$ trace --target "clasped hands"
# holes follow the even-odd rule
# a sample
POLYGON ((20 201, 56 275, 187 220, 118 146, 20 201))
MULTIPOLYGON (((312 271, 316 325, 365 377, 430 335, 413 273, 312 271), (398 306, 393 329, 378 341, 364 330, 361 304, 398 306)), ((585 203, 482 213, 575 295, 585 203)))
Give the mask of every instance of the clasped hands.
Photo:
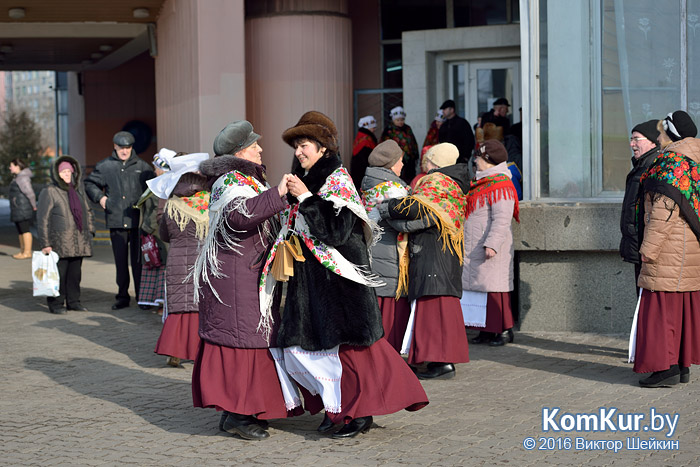
POLYGON ((291 174, 285 174, 277 187, 280 196, 284 196, 288 193, 296 197, 300 196, 300 195, 309 191, 305 184, 298 176, 291 174))

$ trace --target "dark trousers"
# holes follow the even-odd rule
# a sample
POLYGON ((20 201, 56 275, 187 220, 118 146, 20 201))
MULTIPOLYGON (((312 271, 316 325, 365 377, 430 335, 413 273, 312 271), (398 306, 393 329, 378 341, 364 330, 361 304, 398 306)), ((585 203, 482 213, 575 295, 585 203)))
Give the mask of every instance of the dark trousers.
POLYGON ((130 298, 128 292, 130 281, 128 264, 130 255, 131 261, 131 266, 136 298, 139 296, 139 289, 141 278, 141 257, 139 228, 125 229, 119 229, 113 228, 109 230, 112 248, 116 269, 116 280, 118 287, 118 293, 115 298, 119 302, 129 302, 130 298))
POLYGON ((55 310, 62 307, 64 303, 70 308, 74 308, 80 306, 80 293, 81 271, 83 257, 59 258, 57 265, 59 272, 59 278, 60 282, 59 291, 60 295, 57 297, 47 297, 47 303, 50 310, 55 310))

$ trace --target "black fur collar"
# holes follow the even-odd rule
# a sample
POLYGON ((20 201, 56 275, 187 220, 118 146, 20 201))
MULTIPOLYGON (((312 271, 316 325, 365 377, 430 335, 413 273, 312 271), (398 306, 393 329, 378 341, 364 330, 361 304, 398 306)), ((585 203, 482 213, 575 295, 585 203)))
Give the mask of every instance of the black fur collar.
POLYGON ((242 158, 231 155, 223 155, 204 161, 200 165, 200 172, 208 178, 210 188, 218 177, 234 170, 238 170, 246 175, 251 176, 264 183, 266 182, 265 167, 242 158))
POLYGON ((297 167, 295 171, 295 175, 299 176, 311 193, 317 193, 325 182, 327 177, 336 169, 341 166, 341 160, 339 154, 333 154, 319 159, 309 171, 308 174, 304 175, 304 169, 300 166, 297 167))

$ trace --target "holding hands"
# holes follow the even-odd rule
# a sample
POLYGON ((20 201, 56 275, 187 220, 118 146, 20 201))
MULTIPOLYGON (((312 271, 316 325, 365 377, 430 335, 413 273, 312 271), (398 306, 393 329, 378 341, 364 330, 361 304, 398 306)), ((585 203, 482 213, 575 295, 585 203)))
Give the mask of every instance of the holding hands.
POLYGON ((277 187, 279 195, 282 197, 286 195, 288 191, 288 181, 291 176, 293 175, 289 174, 284 174, 278 186, 277 187))
POLYGON ((301 195, 309 191, 305 184, 301 180, 298 176, 294 175, 289 175, 287 181, 287 186, 289 193, 298 198, 301 195))

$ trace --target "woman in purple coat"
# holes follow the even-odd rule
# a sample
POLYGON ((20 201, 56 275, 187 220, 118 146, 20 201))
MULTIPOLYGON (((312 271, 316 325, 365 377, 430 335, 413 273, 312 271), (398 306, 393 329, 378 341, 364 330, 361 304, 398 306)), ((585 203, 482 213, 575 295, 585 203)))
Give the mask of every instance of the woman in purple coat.
POLYGON ((167 365, 178 367, 181 360, 195 360, 200 342, 198 331, 199 327, 198 306, 193 300, 194 292, 193 280, 189 273, 190 266, 196 260, 200 246, 206 236, 209 219, 208 213, 209 193, 206 189, 206 177, 196 173, 184 173, 177 182, 166 204, 159 224, 160 238, 170 244, 165 274, 166 278, 166 302, 163 328, 155 349, 156 353, 168 356, 167 365))
MULTIPOLYGON (((248 121, 236 121, 224 128, 214 141, 215 158, 201 163, 199 171, 208 178, 211 189, 209 230, 196 261, 194 271, 195 298, 199 304, 199 334, 202 339, 195 362, 192 379, 193 402, 195 407, 213 407, 223 412, 219 428, 248 440, 261 440, 269 437, 266 419, 287 417, 295 407, 286 407, 274 360, 269 350, 271 342, 276 343, 279 318, 278 307, 273 305, 269 313, 261 313, 258 291, 258 282, 266 254, 279 229, 278 213, 286 207, 283 198, 287 192, 287 175, 275 189, 268 185, 261 157, 262 149, 257 142, 259 136, 248 121)), ((278 305, 281 288, 276 294, 278 305)))

